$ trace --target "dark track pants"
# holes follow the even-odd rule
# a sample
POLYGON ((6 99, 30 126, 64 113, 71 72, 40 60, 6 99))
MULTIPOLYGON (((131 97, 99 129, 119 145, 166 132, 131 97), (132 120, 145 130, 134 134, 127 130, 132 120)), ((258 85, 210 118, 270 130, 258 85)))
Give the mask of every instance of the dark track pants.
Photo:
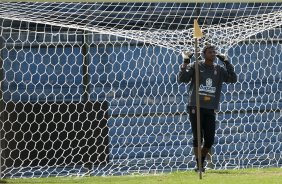
MULTIPOLYGON (((215 130, 216 124, 215 120, 216 118, 215 113, 213 109, 208 109, 200 108, 200 114, 201 134, 201 144, 204 140, 204 144, 203 147, 208 148, 210 149, 212 146, 214 142, 215 136, 215 130)), ((197 134, 197 122, 196 107, 188 107, 189 117, 193 134, 193 147, 198 147, 197 134)))

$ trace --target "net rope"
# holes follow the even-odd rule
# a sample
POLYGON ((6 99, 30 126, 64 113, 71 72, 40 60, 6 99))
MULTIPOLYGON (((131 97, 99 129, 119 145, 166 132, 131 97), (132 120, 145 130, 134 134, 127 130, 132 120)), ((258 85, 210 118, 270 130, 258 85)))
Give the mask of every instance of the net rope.
MULTIPOLYGON (((21 3, 17 6, 18 3, 2 3, 0 14, 4 19, 16 20, 20 21, 37 23, 76 29, 105 34, 113 35, 160 46, 174 50, 179 52, 183 50, 193 50, 193 27, 188 24, 181 24, 181 30, 169 30, 161 28, 155 28, 159 25, 165 24, 168 20, 181 15, 182 12, 188 9, 184 7, 167 7, 163 5, 165 3, 154 4, 150 6, 151 3, 138 4, 132 3, 132 7, 124 11, 122 7, 126 4, 124 3, 99 3, 89 4, 71 3, 67 4, 63 3, 21 3), (144 22, 144 27, 138 25, 139 21, 144 22), (107 7, 111 7, 115 10, 107 11, 107 7), (164 20, 158 23, 158 19, 164 20), (159 7, 154 9, 151 7, 159 7), (139 13, 138 9, 142 9, 139 13), (100 8, 106 10, 99 10, 100 8), (106 25, 101 26, 102 23, 106 25)), ((228 50, 229 47, 254 35, 264 30, 269 30, 281 26, 281 16, 282 12, 275 7, 274 11, 261 13, 263 14, 252 15, 248 17, 243 16, 239 16, 230 22, 223 23, 216 25, 203 25, 202 29, 206 36, 201 43, 210 43, 215 44, 228 50)), ((180 19, 187 19, 188 23, 202 15, 188 17, 184 16, 180 19)), ((208 11, 216 11, 221 8, 215 8, 207 7, 208 11)), ((251 8, 243 10, 246 12, 252 12, 254 8, 250 7, 251 8)), ((191 12, 197 11, 194 8, 191 12)), ((209 21, 204 19, 204 23, 209 21)), ((223 8, 222 10, 229 11, 223 8)))

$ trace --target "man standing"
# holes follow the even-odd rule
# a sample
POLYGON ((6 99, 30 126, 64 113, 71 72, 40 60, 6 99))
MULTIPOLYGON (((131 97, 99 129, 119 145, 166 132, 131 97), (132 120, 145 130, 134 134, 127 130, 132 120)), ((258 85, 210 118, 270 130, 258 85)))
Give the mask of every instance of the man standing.
POLYGON ((184 51, 182 54, 184 62, 181 66, 179 74, 179 81, 182 82, 187 83, 191 82, 188 91, 188 101, 187 110, 189 114, 189 117, 193 134, 193 139, 194 155, 198 158, 198 146, 201 146, 201 164, 203 168, 199 168, 199 163, 197 159, 197 167, 194 171, 199 171, 199 169, 204 172, 204 163, 206 156, 214 143, 215 133, 215 123, 216 117, 215 112, 218 108, 220 99, 221 90, 223 82, 228 83, 235 83, 237 80, 237 76, 232 65, 225 56, 221 54, 217 54, 215 45, 208 45, 203 48, 202 54, 203 52, 204 61, 199 61, 199 87, 198 92, 200 104, 200 116, 201 138, 201 142, 204 145, 198 145, 197 134, 196 97, 195 67, 195 62, 190 64, 190 60, 193 54, 184 51), (224 65, 224 67, 214 63, 216 57, 222 61, 224 65))

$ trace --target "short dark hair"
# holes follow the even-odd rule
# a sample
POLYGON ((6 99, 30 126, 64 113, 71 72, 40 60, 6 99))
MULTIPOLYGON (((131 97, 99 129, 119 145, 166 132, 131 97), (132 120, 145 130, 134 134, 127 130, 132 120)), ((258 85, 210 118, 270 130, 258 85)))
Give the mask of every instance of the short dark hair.
POLYGON ((202 52, 204 55, 207 49, 211 49, 211 48, 216 50, 216 46, 214 45, 208 45, 204 46, 204 48, 202 50, 202 52))

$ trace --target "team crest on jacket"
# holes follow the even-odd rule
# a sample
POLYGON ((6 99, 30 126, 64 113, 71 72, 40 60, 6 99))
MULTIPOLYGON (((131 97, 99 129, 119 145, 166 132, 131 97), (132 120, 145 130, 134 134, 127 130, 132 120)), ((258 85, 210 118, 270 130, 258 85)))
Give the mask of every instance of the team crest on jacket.
POLYGON ((207 87, 211 87, 212 85, 212 79, 211 78, 207 78, 206 81, 206 85, 207 87))
POLYGON ((199 92, 204 93, 210 93, 214 94, 216 91, 216 87, 213 87, 212 84, 213 82, 211 78, 207 78, 206 80, 206 84, 201 84, 199 87, 199 92))

